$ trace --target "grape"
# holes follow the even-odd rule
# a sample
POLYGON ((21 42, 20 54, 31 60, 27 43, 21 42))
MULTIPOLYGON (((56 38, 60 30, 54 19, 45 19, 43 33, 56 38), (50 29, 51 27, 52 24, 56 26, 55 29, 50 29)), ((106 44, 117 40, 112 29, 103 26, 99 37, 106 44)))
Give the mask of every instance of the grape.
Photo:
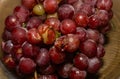
POLYGON ((39 53, 38 54, 36 58, 36 62, 39 67, 45 67, 49 65, 50 59, 49 54, 47 49, 43 48, 41 48, 39 53))
POLYGON ((14 14, 18 19, 20 23, 26 22, 30 14, 29 10, 25 7, 23 6, 16 6, 14 10, 14 14))
POLYGON ((58 69, 58 71, 59 75, 63 78, 68 78, 69 76, 69 74, 73 65, 71 63, 67 63, 65 64, 58 69))
POLYGON ((7 40, 9 41, 6 41, 3 47, 4 48, 2 48, 5 53, 10 54, 12 52, 13 44, 11 40, 7 40))
POLYGON ((78 36, 81 42, 82 40, 82 42, 85 41, 87 38, 87 34, 86 29, 85 29, 82 27, 77 27, 76 29, 76 33, 78 36))
POLYGON ((33 8, 36 4, 36 0, 21 0, 21 4, 27 8, 31 10, 32 8, 33 10, 33 8))
POLYGON ((59 31, 60 27, 60 21, 56 18, 48 18, 47 20, 46 18, 45 24, 49 25, 50 27, 51 28, 52 28, 57 31, 59 31))
POLYGON ((95 8, 90 4, 85 3, 83 4, 82 4, 79 10, 79 11, 84 13, 89 16, 90 16, 95 13, 95 8))
POLYGON ((77 25, 81 27, 86 27, 88 23, 88 17, 85 13, 81 12, 79 12, 75 14, 74 19, 77 25))
POLYGON ((97 48, 97 57, 100 58, 104 56, 105 54, 105 50, 103 46, 104 45, 99 44, 97 48))
POLYGON ((38 26, 43 22, 39 19, 41 18, 35 17, 31 17, 27 23, 26 27, 28 30, 34 28, 38 28, 38 26))
POLYGON ((87 30, 88 38, 89 39, 91 39, 95 41, 96 42, 100 41, 99 40, 100 35, 99 31, 93 29, 89 29, 87 30))
POLYGON ((88 65, 88 57, 85 55, 80 53, 78 54, 74 57, 74 58, 73 62, 75 66, 76 67, 81 70, 83 70, 87 69, 88 65))
POLYGON ((98 58, 94 57, 94 58, 89 59, 89 63, 87 71, 90 73, 95 73, 99 70, 101 66, 101 62, 98 58))
POLYGON ((55 47, 53 47, 49 50, 49 54, 52 62, 56 64, 60 64, 64 62, 65 60, 65 53, 62 52, 57 50, 55 47))
POLYGON ((72 4, 78 1, 79 0, 67 0, 68 5, 69 4, 72 4))
POLYGON ((2 39, 5 41, 11 40, 12 38, 11 32, 5 29, 3 33, 2 34, 2 39))
POLYGON ((13 44, 21 44, 26 41, 26 33, 25 29, 18 27, 17 27, 13 29, 12 34, 12 39, 11 37, 13 44))
POLYGON ((83 2, 91 5, 95 7, 98 0, 83 0, 83 2))
POLYGON ((97 3, 97 8, 100 9, 106 10, 109 11, 112 7, 113 3, 112 0, 98 0, 97 3))
POLYGON ((6 27, 5 27, 7 30, 12 31, 14 29, 12 28, 19 27, 20 27, 20 24, 17 17, 14 15, 10 15, 6 17, 8 18, 5 19, 5 23, 6 27))
POLYGON ((93 57, 96 56, 97 50, 97 45, 95 41, 90 39, 87 40, 81 44, 80 45, 80 51, 85 54, 85 55, 89 57, 93 57))
POLYGON ((76 31, 76 25, 74 21, 69 19, 66 19, 62 21, 60 27, 60 31, 63 33, 61 34, 66 34, 75 33, 76 31))
POLYGON ((75 67, 73 67, 72 66, 71 71, 69 75, 69 78, 72 79, 85 79, 87 73, 85 72, 87 71, 81 71, 75 67))
POLYGON ((36 65, 34 61, 29 58, 21 58, 20 62, 19 63, 19 69, 21 73, 26 74, 30 74, 34 72, 36 67, 36 65))
POLYGON ((80 9, 83 3, 83 1, 81 0, 79 0, 73 4, 74 10, 75 8, 75 13, 77 13, 80 9))
POLYGON ((37 44, 41 43, 42 39, 42 38, 39 34, 38 30, 35 28, 30 29, 27 33, 27 37, 26 35, 28 42, 30 42, 32 44, 37 44))
POLYGON ((105 42, 105 38, 103 34, 100 34, 99 41, 99 43, 103 45, 105 42))
POLYGON ((69 4, 63 4, 65 5, 61 5, 58 9, 58 16, 60 20, 69 19, 71 19, 72 18, 74 14, 74 10, 73 6, 72 6, 69 4))
POLYGON ((57 0, 44 0, 43 4, 44 8, 47 13, 54 13, 57 9, 58 7, 57 0))
POLYGON ((36 15, 43 15, 45 12, 44 8, 42 4, 36 4, 33 8, 33 13, 36 15))

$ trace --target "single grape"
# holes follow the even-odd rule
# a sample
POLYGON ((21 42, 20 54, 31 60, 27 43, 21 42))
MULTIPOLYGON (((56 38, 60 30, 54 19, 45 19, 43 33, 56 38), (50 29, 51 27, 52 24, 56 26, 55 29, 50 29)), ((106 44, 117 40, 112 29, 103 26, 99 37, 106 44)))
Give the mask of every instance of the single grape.
POLYGON ((33 8, 36 4, 36 0, 21 0, 21 4, 27 8, 31 10, 33 9, 33 8))
POLYGON ((31 28, 33 29, 28 30, 27 34, 26 38, 27 36, 27 41, 32 44, 40 44, 42 42, 42 38, 39 33, 37 29, 35 28, 31 28))
POLYGON ((76 68, 77 67, 72 67, 70 72, 69 77, 71 79, 85 79, 87 74, 86 71, 82 71, 76 68))
POLYGON ((89 57, 93 57, 96 56, 97 50, 97 45, 95 41, 90 39, 89 39, 84 42, 80 44, 80 51, 85 54, 85 55, 89 57))
POLYGON ((100 60, 98 58, 94 57, 94 58, 89 59, 89 63, 87 71, 90 73, 97 73, 100 68, 101 68, 101 64, 102 64, 100 60))
POLYGON ((33 8, 33 13, 36 15, 41 15, 45 14, 45 12, 44 8, 42 4, 36 4, 33 8))
POLYGON ((100 9, 109 11, 112 7, 113 3, 112 0, 98 0, 97 3, 97 8, 100 9))
POLYGON ((59 19, 55 18, 49 18, 45 20, 45 24, 49 25, 50 27, 51 28, 52 28, 57 31, 59 31, 60 27, 60 23, 59 19))
POLYGON ((10 31, 14 30, 13 29, 13 28, 18 27, 20 27, 20 24, 18 18, 14 15, 10 15, 6 17, 5 22, 5 26, 6 24, 5 28, 10 31))
POLYGON ((88 17, 85 13, 81 12, 77 12, 74 16, 74 19, 77 25, 81 27, 87 27, 88 23, 88 17))
POLYGON ((34 61, 32 59, 28 58, 21 58, 19 64, 19 71, 24 74, 31 74, 35 71, 36 65, 34 61))
POLYGON ((103 46, 104 45, 99 44, 97 47, 97 56, 98 58, 102 58, 105 54, 105 50, 103 46))
POLYGON ((22 6, 16 6, 14 10, 14 14, 18 19, 20 23, 26 22, 30 14, 30 12, 26 7, 22 6))
POLYGON ((35 60, 38 66, 41 67, 47 67, 49 65, 50 61, 50 57, 47 49, 43 48, 41 48, 40 51, 37 56, 35 60))
POLYGON ((12 35, 11 32, 5 29, 4 30, 2 34, 2 39, 5 41, 11 40, 12 39, 12 35))
POLYGON ((21 44, 26 41, 26 30, 20 27, 17 27, 13 29, 12 34, 12 39, 11 37, 13 44, 21 44))
POLYGON ((28 22, 27 21, 26 27, 28 30, 34 28, 38 28, 38 27, 42 22, 40 18, 36 17, 31 17, 28 22))
POLYGON ((58 16, 60 20, 69 19, 73 18, 74 13, 74 9, 72 5, 68 4, 65 4, 61 5, 58 9, 58 16))
POLYGON ((74 57, 74 58, 73 62, 75 66, 76 67, 81 70, 86 70, 88 66, 88 57, 85 55, 80 53, 78 54, 74 57))
POLYGON ((62 21, 60 27, 60 31, 63 33, 61 34, 66 34, 75 33, 76 31, 76 25, 74 21, 70 19, 66 19, 62 21))
POLYGON ((62 52, 58 50, 54 47, 52 47, 49 51, 50 58, 52 62, 56 64, 60 64, 64 62, 65 60, 65 53, 62 52))
POLYGON ((44 0, 43 4, 44 8, 47 13, 53 13, 57 10, 58 6, 57 0, 44 0))

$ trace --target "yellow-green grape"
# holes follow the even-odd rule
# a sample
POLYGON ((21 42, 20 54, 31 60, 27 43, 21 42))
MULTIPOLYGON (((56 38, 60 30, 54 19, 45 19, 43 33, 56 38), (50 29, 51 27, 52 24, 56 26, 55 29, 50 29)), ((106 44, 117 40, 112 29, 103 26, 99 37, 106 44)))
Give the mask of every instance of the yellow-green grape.
POLYGON ((44 8, 42 4, 38 4, 36 5, 35 5, 33 9, 33 13, 37 15, 43 15, 45 12, 44 8))

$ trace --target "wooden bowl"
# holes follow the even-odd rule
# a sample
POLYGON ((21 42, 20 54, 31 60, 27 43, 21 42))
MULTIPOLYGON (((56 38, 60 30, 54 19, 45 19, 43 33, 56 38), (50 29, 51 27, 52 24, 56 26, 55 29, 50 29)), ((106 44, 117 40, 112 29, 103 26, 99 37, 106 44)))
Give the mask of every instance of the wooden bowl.
MULTIPOLYGON (((102 68, 100 69, 99 74, 100 75, 98 79, 120 79, 119 75, 120 77, 120 0, 113 0, 113 6, 114 16, 111 22, 112 24, 112 29, 108 34, 107 36, 109 40, 108 42, 109 43, 105 45, 106 54, 103 59, 104 64, 102 68)), ((6 16, 12 13, 13 10, 16 5, 20 4, 20 0, 0 0, 0 38, 3 31, 3 29, 5 25, 4 26, 4 21, 6 16)), ((7 70, 1 62, 0 60, 0 79, 17 79, 16 77, 7 70)), ((2 51, 0 51, 0 58, 2 55, 2 51)), ((0 39, 0 43, 1 41, 3 39, 0 39)))

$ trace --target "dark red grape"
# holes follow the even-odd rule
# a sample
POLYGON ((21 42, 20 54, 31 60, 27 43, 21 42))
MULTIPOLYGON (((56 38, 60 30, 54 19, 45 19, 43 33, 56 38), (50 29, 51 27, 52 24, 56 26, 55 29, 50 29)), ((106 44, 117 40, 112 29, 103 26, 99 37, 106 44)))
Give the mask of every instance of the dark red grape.
POLYGON ((103 45, 105 42, 105 38, 103 34, 101 32, 99 39, 99 43, 103 45))
POLYGON ((113 3, 112 0, 98 0, 97 3, 97 8, 100 9, 106 10, 109 11, 112 7, 113 3))
POLYGON ((50 61, 50 59, 49 54, 47 49, 43 48, 41 48, 40 51, 37 56, 35 60, 38 66, 41 67, 45 67, 49 65, 50 61))
POLYGON ((85 55, 80 53, 78 54, 74 57, 74 58, 73 62, 75 66, 76 67, 81 70, 86 70, 88 66, 88 57, 85 55))
POLYGON ((112 27, 110 23, 109 23, 101 27, 100 28, 100 32, 103 34, 105 34, 110 31, 112 27))
POLYGON ((72 5, 68 4, 65 4, 61 5, 58 9, 58 15, 60 20, 69 19, 71 19, 73 17, 74 13, 74 9, 72 5))
POLYGON ((11 40, 12 37, 11 32, 5 29, 3 33, 2 34, 2 39, 5 41, 11 40))
POLYGON ((17 64, 16 63, 12 57, 11 55, 7 55, 5 56, 4 56, 2 60, 3 60, 3 62, 7 67, 8 69, 13 70, 15 69, 17 64))
POLYGON ((92 29, 87 29, 88 40, 89 39, 91 39, 95 41, 96 42, 98 42, 100 37, 100 34, 98 30, 92 29))
POLYGON ((98 16, 94 14, 95 15, 93 15, 89 17, 89 21, 88 24, 89 28, 96 29, 100 27, 101 25, 101 20, 99 18, 99 16, 98 16))
POLYGON ((10 15, 6 17, 8 18, 5 19, 5 26, 6 24, 5 28, 10 31, 14 30, 13 29, 13 28, 18 27, 20 27, 20 24, 17 17, 14 15, 10 15))
POLYGON ((35 71, 36 65, 34 61, 32 59, 28 58, 21 58, 20 62, 19 63, 19 69, 21 73, 26 74, 31 74, 35 71))
POLYGON ((43 4, 44 8, 47 13, 53 13, 57 10, 58 6, 57 0, 44 0, 43 4))
POLYGON ((25 7, 23 6, 16 6, 14 10, 14 14, 18 19, 20 23, 26 22, 26 21, 28 18, 30 14, 29 10, 25 7))
POLYGON ((85 3, 83 4, 82 4, 79 11, 84 13, 88 15, 89 16, 90 16, 95 13, 95 8, 90 4, 85 3))
POLYGON ((71 63, 67 63, 65 64, 58 69, 58 71, 59 75, 63 78, 68 78, 69 76, 69 72, 70 74, 71 69, 73 66, 71 63))
POLYGON ((4 48, 2 48, 5 53, 10 54, 12 52, 13 44, 11 40, 7 40, 9 41, 6 41, 3 47, 4 48))
POLYGON ((98 58, 94 57, 94 58, 89 59, 89 63, 87 71, 90 73, 97 73, 100 68, 102 63, 101 62, 98 58))
POLYGON ((78 47, 79 49, 80 42, 79 37, 77 35, 73 34, 68 34, 66 37, 66 41, 64 41, 65 47, 64 45, 64 50, 70 53, 75 53, 73 52, 77 51, 78 47))
POLYGON ((26 27, 28 30, 34 28, 38 28, 38 26, 43 22, 39 19, 41 18, 35 17, 31 17, 27 23, 26 27))
POLYGON ((66 34, 75 33, 76 31, 76 25, 74 21, 70 19, 66 19, 62 21, 60 27, 60 31, 63 33, 61 34, 66 34))
POLYGON ((104 45, 99 44, 97 47, 97 56, 98 58, 102 58, 105 54, 105 50, 103 46, 104 45))
POLYGON ((81 6, 83 3, 83 1, 81 0, 79 0, 73 4, 74 10, 75 8, 75 13, 76 13, 80 10, 81 6))
POLYGON ((21 44, 26 41, 26 30, 22 28, 18 27, 17 27, 13 29, 12 34, 12 42, 15 44, 21 44))
POLYGON ((31 10, 32 8, 33 10, 33 8, 36 4, 36 0, 21 0, 21 4, 27 8, 31 10))
POLYGON ((59 31, 60 27, 60 23, 59 19, 55 18, 49 18, 45 20, 45 24, 49 25, 50 27, 51 28, 52 28, 57 31, 59 31))
POLYGON ((31 28, 33 29, 28 30, 27 35, 27 39, 29 43, 34 44, 40 44, 42 40, 42 38, 39 33, 37 29, 35 28, 31 28))
POLYGON ((85 28, 81 27, 77 27, 76 29, 76 33, 78 36, 80 40, 81 41, 85 41, 87 38, 87 33, 85 28))
POLYGON ((80 45, 80 51, 85 54, 85 55, 89 57, 93 57, 96 56, 97 50, 97 45, 95 41, 90 39, 87 40, 81 44, 80 45))
POLYGON ((33 58, 34 55, 33 48, 32 44, 31 44, 27 42, 25 42, 22 47, 22 51, 25 58, 26 57, 33 58))
POLYGON ((75 14, 74 19, 77 25, 81 27, 86 27, 88 23, 88 17, 85 13, 81 12, 79 12, 75 14))
POLYGON ((73 67, 72 66, 71 71, 69 75, 69 78, 72 79, 85 79, 87 74, 86 71, 82 71, 76 68, 77 67, 73 67))
POLYGON ((49 54, 52 62, 56 64, 60 64, 64 62, 65 60, 65 53, 62 52, 58 50, 54 47, 53 47, 49 50, 49 54))

